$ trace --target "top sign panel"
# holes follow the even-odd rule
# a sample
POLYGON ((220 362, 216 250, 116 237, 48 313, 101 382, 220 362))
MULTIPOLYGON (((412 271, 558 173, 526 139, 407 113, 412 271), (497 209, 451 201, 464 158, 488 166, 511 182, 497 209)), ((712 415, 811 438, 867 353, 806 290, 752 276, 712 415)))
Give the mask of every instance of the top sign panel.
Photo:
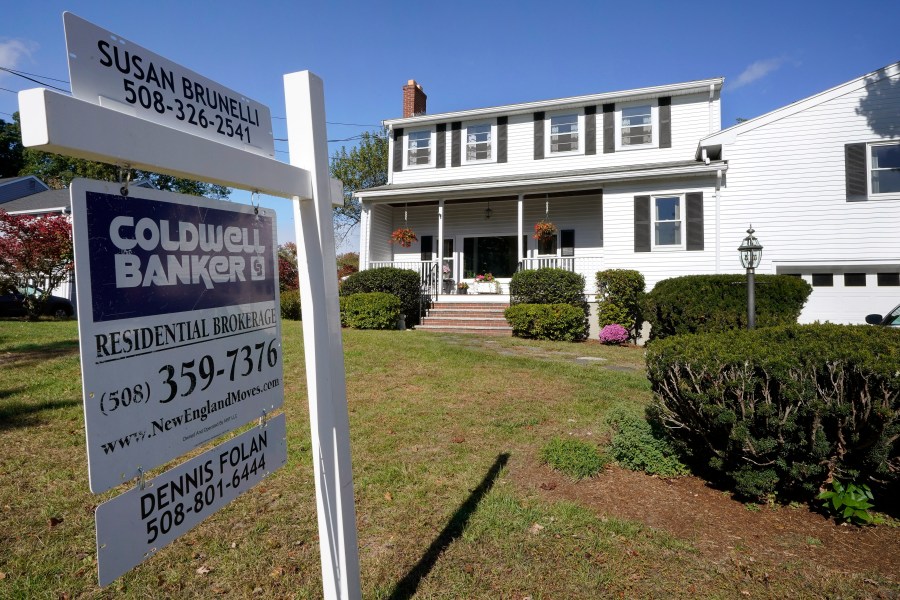
POLYGON ((74 98, 96 104, 264 156, 274 157, 274 142, 269 108, 261 104, 99 27, 67 11, 64 18, 70 80, 74 98))

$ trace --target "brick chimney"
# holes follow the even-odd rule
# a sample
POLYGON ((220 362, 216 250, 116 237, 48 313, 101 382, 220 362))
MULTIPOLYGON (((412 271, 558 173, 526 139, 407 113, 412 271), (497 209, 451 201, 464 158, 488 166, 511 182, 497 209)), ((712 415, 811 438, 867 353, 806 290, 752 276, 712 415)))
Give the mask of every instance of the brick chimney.
POLYGON ((426 114, 426 101, 427 97, 422 88, 416 81, 411 79, 403 88, 403 118, 414 116, 426 114))

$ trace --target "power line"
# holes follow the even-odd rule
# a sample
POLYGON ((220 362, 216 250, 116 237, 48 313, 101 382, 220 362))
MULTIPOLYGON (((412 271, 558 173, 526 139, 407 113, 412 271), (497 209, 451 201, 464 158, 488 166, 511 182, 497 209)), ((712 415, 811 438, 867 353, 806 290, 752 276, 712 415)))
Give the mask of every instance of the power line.
POLYGON ((16 71, 4 67, 0 67, 0 71, 4 71, 46 87, 52 88, 65 93, 70 93, 70 91, 41 81, 25 75, 16 71))
POLYGON ((56 81, 62 83, 69 84, 70 82, 68 80, 60 79, 22 71, 15 69, 11 69, 5 68, 3 69, 8 70, 11 72, 20 73, 25 75, 29 75, 43 79, 47 79, 52 81, 56 81))

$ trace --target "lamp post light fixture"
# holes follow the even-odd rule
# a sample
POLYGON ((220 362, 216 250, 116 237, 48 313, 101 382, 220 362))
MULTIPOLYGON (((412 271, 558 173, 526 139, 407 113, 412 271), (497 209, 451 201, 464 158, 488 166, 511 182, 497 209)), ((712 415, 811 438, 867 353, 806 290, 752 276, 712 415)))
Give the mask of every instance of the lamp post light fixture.
POLYGON ((748 329, 754 329, 756 320, 755 301, 755 269, 759 266, 763 247, 754 235, 754 230, 751 225, 747 231, 748 235, 743 240, 741 245, 738 249, 740 257, 741 263, 746 270, 747 278, 748 318, 748 329))

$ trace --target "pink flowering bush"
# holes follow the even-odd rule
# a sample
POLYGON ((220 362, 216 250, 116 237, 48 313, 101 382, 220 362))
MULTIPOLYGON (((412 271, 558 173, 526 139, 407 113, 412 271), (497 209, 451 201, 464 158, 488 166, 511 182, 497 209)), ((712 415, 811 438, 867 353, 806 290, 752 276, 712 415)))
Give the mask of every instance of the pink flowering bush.
POLYGON ((602 343, 612 345, 620 345, 625 343, 629 338, 629 334, 627 329, 621 325, 617 324, 611 324, 603 327, 600 333, 599 338, 602 343))

